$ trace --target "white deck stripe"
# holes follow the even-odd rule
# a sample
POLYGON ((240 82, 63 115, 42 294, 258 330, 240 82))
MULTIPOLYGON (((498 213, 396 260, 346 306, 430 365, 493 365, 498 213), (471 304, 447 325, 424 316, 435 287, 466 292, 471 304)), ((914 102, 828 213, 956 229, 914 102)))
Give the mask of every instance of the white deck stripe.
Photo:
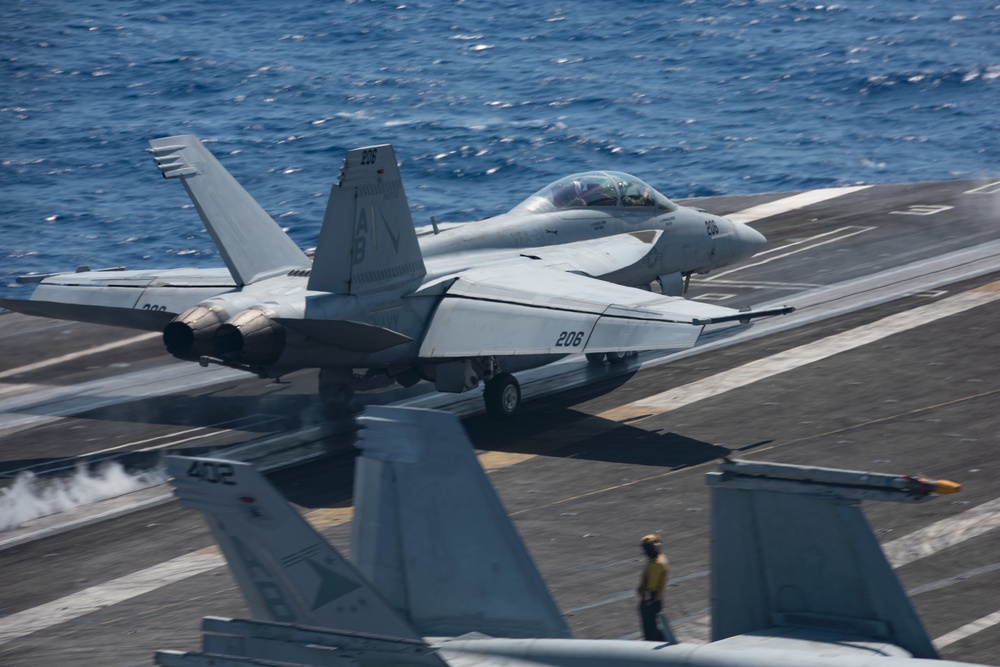
POLYGON ((131 574, 27 610, 16 613, 0 619, 0 645, 51 626, 74 619, 105 607, 119 603, 173 583, 224 565, 224 558, 217 553, 208 553, 204 550, 185 555, 131 574))
POLYGON ((933 644, 936 649, 941 649, 984 630, 1000 624, 1000 610, 970 623, 940 637, 934 640, 933 644))
POLYGON ((1000 527, 1000 498, 967 510, 956 516, 944 519, 882 546, 891 565, 895 568, 900 567, 1000 527))
POLYGON ((616 421, 635 420, 662 414, 801 367, 843 352, 861 347, 893 335, 1000 299, 1000 283, 993 284, 885 318, 881 320, 743 365, 686 385, 678 387, 599 413, 599 417, 616 421))
POLYGON ((742 210, 729 215, 723 216, 734 222, 747 223, 793 210, 872 187, 869 185, 821 189, 805 192, 742 210))
MULTIPOLYGON (((758 261, 733 268, 713 275, 703 280, 703 282, 708 282, 735 272, 756 267, 803 252, 809 251, 828 244, 838 242, 859 234, 876 229, 875 227, 848 226, 827 234, 819 235, 815 238, 837 234, 837 236, 821 241, 810 243, 781 254, 769 256, 758 261)), ((775 249, 782 250, 793 245, 800 245, 797 243, 775 249)), ((759 257, 764 253, 760 253, 754 257, 759 257)))
MULTIPOLYGON (((86 589, 42 605, 0 618, 0 645, 35 632, 75 619, 95 611, 133 598, 171 584, 225 565, 225 559, 220 555, 218 547, 212 546, 173 559, 125 576, 86 589)), ((309 512, 304 516, 317 531, 345 523, 353 517, 353 508, 320 508, 309 512)))
POLYGON ((104 352, 125 346, 159 337, 161 333, 151 332, 122 340, 98 346, 82 351, 68 354, 0 372, 0 379, 5 378, 55 365, 87 356, 104 352))

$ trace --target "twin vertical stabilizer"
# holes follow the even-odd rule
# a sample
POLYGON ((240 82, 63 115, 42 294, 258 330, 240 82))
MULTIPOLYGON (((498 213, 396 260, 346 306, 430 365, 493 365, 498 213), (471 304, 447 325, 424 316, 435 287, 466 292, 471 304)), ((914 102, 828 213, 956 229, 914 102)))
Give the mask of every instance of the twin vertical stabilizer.
POLYGON ((179 178, 197 210, 237 285, 241 286, 297 269, 309 269, 311 261, 291 239, 194 135, 177 135, 150 141, 150 150, 164 178, 179 178))
POLYGON ((308 285, 309 290, 345 294, 362 295, 405 287, 418 281, 426 272, 407 200, 392 145, 381 145, 351 150, 346 154, 339 183, 332 187, 308 285))
POLYGON ((880 641, 899 646, 919 658, 937 658, 937 653, 858 505, 861 499, 918 502, 931 499, 934 486, 903 476, 734 460, 720 463, 720 472, 707 476, 712 490, 712 641, 751 633, 796 631, 803 637, 838 636, 844 641, 880 641))
POLYGON ((536 567, 485 474, 456 416, 427 410, 369 406, 363 415, 355 482, 356 508, 353 529, 353 563, 342 557, 285 501, 274 487, 249 464, 204 458, 168 457, 168 468, 183 506, 203 512, 256 619, 407 639, 478 632, 497 637, 568 638, 570 631, 536 567))

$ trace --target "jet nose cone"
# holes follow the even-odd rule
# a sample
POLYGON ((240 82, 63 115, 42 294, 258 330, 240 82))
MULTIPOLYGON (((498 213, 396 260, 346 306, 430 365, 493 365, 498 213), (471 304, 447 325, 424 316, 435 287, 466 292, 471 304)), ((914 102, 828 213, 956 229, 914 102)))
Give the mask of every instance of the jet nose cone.
POLYGON ((737 223, 735 226, 737 235, 739 239, 741 258, 745 259, 751 257, 767 246, 767 239, 761 233, 745 224, 737 223))

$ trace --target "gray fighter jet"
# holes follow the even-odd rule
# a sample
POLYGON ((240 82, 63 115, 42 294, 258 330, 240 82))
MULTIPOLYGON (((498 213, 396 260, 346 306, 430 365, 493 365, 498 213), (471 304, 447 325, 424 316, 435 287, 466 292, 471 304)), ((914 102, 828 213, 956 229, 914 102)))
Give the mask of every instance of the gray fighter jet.
POLYGON ((419 665, 429 667, 491 665, 508 667, 682 665, 693 667, 908 667, 957 666, 964 663, 931 661, 938 655, 860 509, 861 499, 918 503, 958 489, 953 483, 904 476, 744 461, 725 461, 707 478, 712 490, 712 643, 704 644, 574 639, 482 468, 457 418, 441 412, 370 406, 361 420, 351 559, 340 556, 251 465, 208 458, 168 457, 168 467, 182 505, 202 511, 256 620, 204 618, 203 653, 159 652, 155 662, 165 667, 268 665, 419 665))
POLYGON ((272 378, 303 368, 320 368, 320 395, 329 406, 346 408, 355 389, 433 381, 439 391, 461 392, 484 385, 488 411, 507 416, 520 404, 520 387, 511 372, 573 353, 585 353, 593 360, 620 360, 626 352, 655 349, 684 349, 693 345, 706 324, 789 312, 782 308, 749 313, 680 298, 687 277, 748 258, 764 246, 766 239, 748 226, 675 204, 636 177, 615 171, 578 173, 549 185, 503 215, 417 238, 392 145, 358 148, 347 153, 338 183, 333 185, 314 257, 310 259, 193 135, 152 140, 150 149, 164 178, 180 178, 220 252, 227 269, 101 270, 22 277, 21 281, 39 283, 30 300, 0 300, 0 306, 29 314, 163 332, 166 349, 178 359, 220 364, 272 378), (660 284, 659 294, 648 290, 653 282, 660 284))

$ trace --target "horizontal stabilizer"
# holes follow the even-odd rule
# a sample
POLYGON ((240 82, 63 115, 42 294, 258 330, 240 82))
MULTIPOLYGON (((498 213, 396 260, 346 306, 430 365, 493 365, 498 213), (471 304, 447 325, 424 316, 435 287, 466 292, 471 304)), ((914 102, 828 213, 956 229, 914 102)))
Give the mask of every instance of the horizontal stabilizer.
POLYGON ((174 269, 153 273, 141 271, 95 271, 60 273, 45 277, 35 289, 29 300, 0 299, 0 307, 29 315, 160 332, 175 316, 201 301, 232 290, 235 286, 228 272, 221 268, 215 269, 174 269))
POLYGON ((420 640, 415 640, 321 628, 252 620, 205 617, 202 621, 202 653, 163 651, 155 655, 156 664, 166 667, 185 667, 206 666, 217 667, 295 665, 323 667, 402 665, 409 667, 445 667, 446 663, 437 653, 437 649, 420 640))
POLYGON ((163 177, 180 179, 237 284, 242 286, 295 269, 311 268, 311 261, 291 239, 194 135, 178 135, 150 141, 151 151, 163 177))
POLYGON ((203 513, 256 619, 338 629, 344 631, 377 634, 406 639, 420 639, 409 624, 400 617, 358 571, 313 529, 251 464, 209 458, 170 456, 167 460, 168 471, 183 506, 203 513))
POLYGON ((561 614, 481 466, 459 420, 451 414, 418 409, 369 406, 359 421, 362 428, 357 445, 363 451, 356 468, 352 560, 396 608, 407 613, 412 623, 424 635, 459 635, 475 631, 497 637, 568 637, 570 633, 561 614))
POLYGON ((34 300, 4 299, 0 298, 0 308, 22 313, 26 315, 129 328, 147 331, 161 331, 178 313, 136 310, 130 306, 113 307, 84 304, 75 304, 34 300))

